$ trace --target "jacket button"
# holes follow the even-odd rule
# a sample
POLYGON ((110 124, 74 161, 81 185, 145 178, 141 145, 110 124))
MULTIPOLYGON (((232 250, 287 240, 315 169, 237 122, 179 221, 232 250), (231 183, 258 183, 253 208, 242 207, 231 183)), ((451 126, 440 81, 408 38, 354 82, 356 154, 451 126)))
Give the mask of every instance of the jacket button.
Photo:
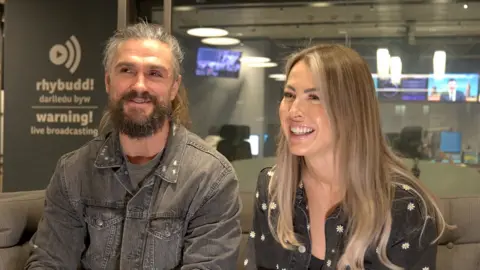
POLYGON ((97 219, 96 222, 97 226, 98 226, 102 227, 104 223, 103 222, 101 219, 97 219))
POLYGON ((449 249, 453 249, 454 245, 452 242, 450 242, 447 244, 447 248, 449 249))
POLYGON ((304 253, 306 250, 305 246, 301 245, 303 246, 299 246, 298 250, 300 253, 304 253))

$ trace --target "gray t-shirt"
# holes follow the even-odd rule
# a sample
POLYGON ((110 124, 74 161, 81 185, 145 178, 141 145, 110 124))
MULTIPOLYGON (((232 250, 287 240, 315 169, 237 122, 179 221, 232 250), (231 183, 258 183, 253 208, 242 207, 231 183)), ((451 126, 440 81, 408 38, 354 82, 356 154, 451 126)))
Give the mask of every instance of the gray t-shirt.
POLYGON ((163 151, 161 151, 151 160, 144 164, 134 164, 130 162, 129 161, 127 157, 125 157, 127 165, 127 168, 132 186, 134 190, 138 190, 145 179, 157 166, 160 160, 163 151))

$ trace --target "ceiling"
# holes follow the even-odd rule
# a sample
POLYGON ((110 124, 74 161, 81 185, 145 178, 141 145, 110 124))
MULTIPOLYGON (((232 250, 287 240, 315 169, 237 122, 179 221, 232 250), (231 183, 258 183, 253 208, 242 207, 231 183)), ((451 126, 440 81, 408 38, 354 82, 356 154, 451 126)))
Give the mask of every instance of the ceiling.
MULTIPOLYGON (((480 4, 472 1, 436 0, 411 0, 399 1, 387 0, 367 1, 359 0, 355 2, 349 1, 332 1, 336 4, 322 4, 317 8, 299 1, 287 4, 256 4, 252 5, 238 4, 233 6, 223 5, 175 6, 173 17, 173 26, 175 34, 186 34, 186 30, 195 27, 219 27, 229 31, 229 36, 238 37, 242 39, 253 38, 286 39, 318 39, 365 38, 402 37, 413 39, 423 37, 480 36, 480 4), (464 8, 464 4, 468 4, 468 8, 464 8)), ((153 8, 152 21, 159 23, 163 22, 163 11, 153 8)))

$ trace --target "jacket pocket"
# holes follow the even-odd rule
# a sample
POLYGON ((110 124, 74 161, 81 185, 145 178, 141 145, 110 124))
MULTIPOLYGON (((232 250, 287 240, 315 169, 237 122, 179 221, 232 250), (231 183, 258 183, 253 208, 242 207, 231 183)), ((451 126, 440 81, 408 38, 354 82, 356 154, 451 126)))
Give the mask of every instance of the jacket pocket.
POLYGON ((84 216, 87 227, 89 238, 89 244, 86 248, 85 257, 85 263, 93 269, 99 269, 116 268, 109 266, 115 263, 114 258, 118 257, 120 248, 124 216, 120 209, 113 209, 101 207, 95 207, 87 206, 85 210, 85 216, 84 216))
POLYGON ((161 217, 161 218, 150 219, 147 229, 147 247, 145 259, 145 267, 148 269, 174 269, 180 263, 181 257, 181 252, 183 244, 184 232, 184 220, 180 218, 165 218, 161 217))

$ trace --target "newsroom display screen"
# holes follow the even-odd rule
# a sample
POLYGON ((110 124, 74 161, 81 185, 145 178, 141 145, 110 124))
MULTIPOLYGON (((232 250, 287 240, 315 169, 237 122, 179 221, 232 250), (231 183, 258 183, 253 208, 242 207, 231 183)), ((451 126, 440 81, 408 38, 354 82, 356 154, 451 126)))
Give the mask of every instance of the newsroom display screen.
POLYGON ((479 98, 478 88, 479 74, 446 74, 442 76, 437 76, 431 75, 428 80, 428 101, 432 102, 453 103, 474 102, 478 102, 479 98))
POLYGON ((432 74, 403 74, 399 83, 393 83, 391 78, 380 78, 374 73, 373 77, 379 101, 398 101, 415 102, 421 101, 449 103, 479 102, 479 74, 447 74, 440 76, 436 76, 432 74))
POLYGON ((237 51, 221 49, 206 47, 200 47, 197 52, 196 71, 196 76, 217 77, 238 78, 241 68, 240 59, 242 55, 242 51, 237 51))
POLYGON ((419 76, 415 76, 403 75, 398 85, 392 82, 391 78, 377 78, 377 84, 376 82, 378 100, 382 101, 426 101, 427 97, 426 93, 427 89, 428 78, 419 76))

